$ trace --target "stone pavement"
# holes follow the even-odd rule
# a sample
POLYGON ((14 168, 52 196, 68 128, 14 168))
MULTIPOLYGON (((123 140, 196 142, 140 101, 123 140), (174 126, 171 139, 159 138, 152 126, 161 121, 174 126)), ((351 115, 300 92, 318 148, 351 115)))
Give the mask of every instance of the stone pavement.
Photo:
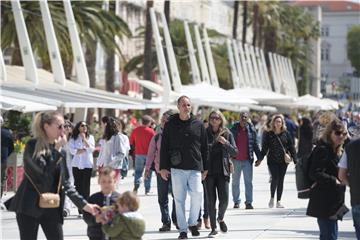
MULTIPOLYGON (((219 235, 218 239, 318 239, 318 227, 315 219, 305 216, 307 200, 299 200, 296 196, 294 168, 293 164, 290 165, 285 179, 284 191, 282 203, 287 208, 283 209, 269 209, 267 206, 269 199, 269 177, 266 162, 263 162, 260 167, 254 169, 254 210, 245 210, 242 202, 239 209, 233 209, 232 197, 230 192, 230 199, 228 209, 226 213, 225 220, 229 229, 228 233, 219 235)), ((146 231, 144 239, 176 239, 179 234, 172 225, 172 231, 165 233, 159 233, 157 229, 161 226, 160 213, 157 201, 156 188, 156 177, 152 178, 152 194, 145 196, 143 185, 139 190, 139 196, 141 200, 141 211, 146 220, 146 231)), ((64 233, 65 239, 88 239, 86 235, 86 225, 82 219, 77 218, 77 212, 74 208, 70 217, 66 218, 64 225, 64 233)), ((19 239, 18 231, 14 212, 1 211, 1 234, 0 239, 19 239)), ((356 239, 352 222, 351 214, 349 212, 345 217, 344 221, 339 222, 339 239, 356 239)), ((119 187, 120 191, 132 190, 133 186, 132 170, 128 177, 123 180, 119 187)), ((200 231, 200 237, 195 237, 192 239, 202 239, 206 238, 210 231, 203 227, 200 231)), ((98 191, 97 179, 92 178, 91 193, 98 191)), ((347 190, 346 201, 346 205, 350 207, 349 198, 349 194, 347 190)), ((39 229, 39 239, 45 239, 43 232, 39 229)), ((241 197, 244 197, 243 181, 241 181, 241 197)), ((11 193, 8 193, 5 198, 11 197, 11 193)), ((189 209, 189 203, 187 200, 187 212, 189 209)), ((192 238, 190 233, 188 233, 189 238, 192 238)))

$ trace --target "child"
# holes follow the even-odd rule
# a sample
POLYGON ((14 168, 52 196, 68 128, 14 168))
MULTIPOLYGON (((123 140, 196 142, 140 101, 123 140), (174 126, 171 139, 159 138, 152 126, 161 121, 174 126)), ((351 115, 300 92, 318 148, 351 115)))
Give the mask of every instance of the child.
MULTIPOLYGON (((99 177, 98 181, 100 185, 101 191, 91 195, 88 201, 92 203, 96 204, 101 207, 113 206, 120 195, 119 193, 115 191, 116 182, 115 181, 115 171, 108 167, 104 167, 99 173, 99 177)), ((87 234, 90 240, 103 240, 107 239, 101 228, 101 224, 96 222, 95 217, 90 214, 84 212, 84 219, 88 226, 87 230, 87 234)))
MULTIPOLYGON (((100 220, 104 224, 102 227, 103 232, 113 240, 134 240, 141 239, 145 231, 145 222, 141 214, 137 211, 139 207, 139 198, 132 192, 126 191, 118 198, 117 202, 117 212, 114 216, 112 220, 108 221, 104 220, 105 219, 100 220)), ((97 215, 97 221, 99 219, 97 215)))

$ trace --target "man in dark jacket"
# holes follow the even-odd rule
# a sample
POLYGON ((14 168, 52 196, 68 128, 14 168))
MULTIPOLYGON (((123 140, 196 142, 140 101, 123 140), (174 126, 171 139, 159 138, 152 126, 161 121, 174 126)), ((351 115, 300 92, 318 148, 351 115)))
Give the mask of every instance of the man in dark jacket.
MULTIPOLYGON (((14 143, 12 135, 9 129, 2 127, 1 128, 1 198, 3 193, 4 188, 4 184, 6 179, 7 159, 10 154, 14 151, 14 143)), ((0 120, 0 125, 2 125, 2 117, 0 120)))
POLYGON ((189 228, 193 236, 199 236, 199 232, 197 229, 197 219, 201 207, 203 188, 201 181, 206 178, 207 170, 208 149, 206 131, 202 122, 195 119, 191 112, 191 103, 189 98, 185 96, 181 96, 178 100, 177 106, 179 110, 179 114, 173 115, 166 124, 163 131, 160 156, 160 174, 163 179, 167 180, 171 171, 172 187, 175 201, 177 220, 179 227, 180 234, 179 239, 187 239, 187 228, 189 228), (185 200, 188 191, 191 198, 191 207, 189 217, 188 225, 185 216, 185 200))
POLYGON ((342 182, 350 187, 352 213, 354 225, 356 232, 357 239, 360 239, 360 164, 359 160, 360 150, 360 138, 357 139, 347 144, 345 148, 345 151, 342 156, 338 165, 339 169, 339 178, 342 182))
POLYGON ((238 153, 234 161, 234 172, 232 176, 232 193, 234 204, 234 208, 239 208, 240 200, 240 183, 241 171, 244 174, 245 192, 246 199, 245 204, 245 209, 253 209, 252 203, 253 199, 253 187, 252 183, 253 177, 253 173, 254 151, 258 159, 260 159, 261 155, 257 140, 257 136, 256 131, 252 124, 249 121, 249 114, 246 112, 242 112, 240 115, 240 121, 234 124, 234 126, 230 129, 234 137, 236 145, 238 149, 238 153))

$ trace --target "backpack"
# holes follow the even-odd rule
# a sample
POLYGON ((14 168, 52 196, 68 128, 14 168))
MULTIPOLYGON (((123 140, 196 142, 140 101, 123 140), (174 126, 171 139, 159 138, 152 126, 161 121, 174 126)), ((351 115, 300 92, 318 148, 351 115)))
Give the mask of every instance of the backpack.
POLYGON ((317 149, 317 147, 314 147, 312 151, 308 157, 306 157, 298 159, 295 169, 296 183, 297 190, 299 199, 308 199, 310 195, 310 192, 314 184, 314 182, 310 179, 309 174, 310 167, 314 153, 317 149))

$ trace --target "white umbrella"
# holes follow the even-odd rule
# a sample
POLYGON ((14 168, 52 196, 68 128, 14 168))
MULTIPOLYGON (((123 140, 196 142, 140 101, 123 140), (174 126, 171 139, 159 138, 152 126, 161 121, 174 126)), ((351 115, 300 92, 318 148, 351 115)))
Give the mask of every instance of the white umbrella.
POLYGON ((57 107, 55 106, 39 103, 27 100, 24 100, 11 97, 4 96, 0 96, 1 109, 6 110, 12 110, 21 112, 25 113, 29 112, 46 111, 53 110, 57 110, 57 107))

